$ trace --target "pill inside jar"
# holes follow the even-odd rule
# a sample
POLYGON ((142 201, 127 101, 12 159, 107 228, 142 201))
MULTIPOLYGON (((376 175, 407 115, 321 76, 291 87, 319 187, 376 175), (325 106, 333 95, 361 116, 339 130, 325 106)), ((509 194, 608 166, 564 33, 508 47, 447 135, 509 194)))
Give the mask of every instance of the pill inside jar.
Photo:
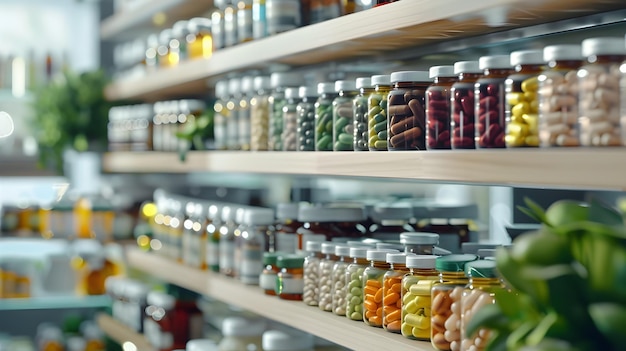
POLYGON ((400 71, 398 72, 393 72, 390 77, 393 87, 388 96, 388 148, 390 151, 403 150, 426 150, 425 138, 426 130, 425 107, 425 99, 426 89, 431 83, 428 72, 422 71, 400 71))
POLYGON ((482 71, 479 67, 478 61, 459 61, 454 64, 454 73, 458 75, 458 81, 452 85, 450 94, 452 99, 451 110, 451 134, 452 132, 451 147, 454 149, 475 149, 475 114, 474 86, 477 79, 482 75, 482 71))
POLYGON ((432 66, 429 71, 429 77, 435 81, 426 91, 426 116, 427 128, 426 141, 428 149, 451 149, 451 122, 450 93, 451 87, 457 80, 457 76, 455 75, 453 66, 432 66))

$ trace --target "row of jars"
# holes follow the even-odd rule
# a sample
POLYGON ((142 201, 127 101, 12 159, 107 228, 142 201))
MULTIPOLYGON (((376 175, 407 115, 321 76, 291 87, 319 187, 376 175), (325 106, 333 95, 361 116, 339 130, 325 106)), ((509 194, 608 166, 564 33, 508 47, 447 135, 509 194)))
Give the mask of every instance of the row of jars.
POLYGON ((292 73, 274 73, 269 77, 247 77, 218 82, 216 86, 215 121, 215 136, 217 149, 292 151, 366 151, 571 146, 616 146, 624 144, 626 126, 621 126, 620 94, 626 95, 626 89, 620 87, 620 67, 626 56, 626 46, 623 38, 588 38, 579 45, 552 45, 540 50, 524 50, 505 55, 484 56, 477 61, 462 61, 450 66, 434 66, 428 71, 403 71, 330 83, 323 82, 313 86, 303 86, 302 76, 292 73))

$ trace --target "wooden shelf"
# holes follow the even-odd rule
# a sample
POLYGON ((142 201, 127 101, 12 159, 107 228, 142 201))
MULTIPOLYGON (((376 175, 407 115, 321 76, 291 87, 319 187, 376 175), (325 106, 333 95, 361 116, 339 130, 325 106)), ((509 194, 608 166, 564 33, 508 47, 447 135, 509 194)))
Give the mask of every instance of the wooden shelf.
POLYGON ((104 333, 121 345, 129 342, 135 345, 135 348, 125 347, 124 350, 128 350, 132 349, 138 351, 156 351, 142 334, 139 334, 133 331, 127 326, 121 323, 112 317, 106 314, 99 314, 97 317, 97 324, 104 333))
POLYGON ((130 152, 108 153, 104 155, 103 169, 108 172, 131 173, 173 173, 206 172, 277 174, 322 176, 340 176, 385 178, 484 185, 507 185, 540 187, 615 190, 626 190, 626 180, 623 176, 626 171, 626 148, 572 148, 568 149, 526 149, 404 152, 258 152, 210 151, 189 153, 185 162, 181 162, 176 153, 147 152, 136 153, 130 152))
POLYGON ((100 33, 101 39, 108 40, 125 40, 135 38, 139 35, 146 33, 153 32, 170 27, 175 22, 182 19, 187 19, 201 15, 206 11, 210 10, 213 6, 213 0, 146 0, 131 9, 118 12, 107 18, 102 21, 100 29, 100 33), (161 20, 155 23, 154 16, 163 16, 161 20))
MULTIPOLYGON (((280 63, 298 66, 308 65, 347 59, 369 58, 399 50, 453 39, 471 36, 595 13, 607 10, 623 8, 622 0, 604 0, 591 6, 588 0, 550 0, 529 2, 525 0, 490 0, 476 1, 454 0, 437 1, 427 0, 412 0, 398 2, 334 19, 218 51, 210 58, 185 62, 176 67, 161 70, 141 78, 121 79, 108 86, 105 93, 109 100, 140 99, 156 101, 173 95, 195 95, 206 89, 206 79, 219 76, 233 71, 265 67, 273 63, 280 63)), ((182 2, 190 3, 195 1, 189 0, 182 2)), ((141 11, 142 17, 147 11, 141 11)))
POLYGON ((164 280, 229 304, 234 305, 273 320, 289 325, 348 348, 356 350, 371 350, 375 349, 400 351, 404 350, 423 351, 432 351, 431 343, 409 340, 399 335, 390 333, 380 329, 367 326, 362 322, 352 321, 297 301, 285 301, 273 296, 264 295, 260 287, 245 285, 238 281, 212 272, 202 271, 181 265, 170 260, 156 255, 133 248, 127 250, 128 261, 131 266, 164 280))

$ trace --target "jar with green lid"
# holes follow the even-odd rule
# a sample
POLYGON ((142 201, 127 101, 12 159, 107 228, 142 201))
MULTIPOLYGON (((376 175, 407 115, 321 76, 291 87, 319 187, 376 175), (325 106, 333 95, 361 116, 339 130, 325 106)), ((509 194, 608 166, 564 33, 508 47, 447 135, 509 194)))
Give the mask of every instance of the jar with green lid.
POLYGON ((228 150, 240 150, 239 135, 238 133, 239 129, 239 118, 241 94, 241 79, 238 77, 233 77, 228 80, 228 99, 226 105, 227 112, 225 125, 226 127, 226 137, 228 150))
POLYGON ((405 247, 405 251, 421 255, 433 255, 435 247, 439 242, 439 235, 435 233, 413 232, 406 232, 400 234, 400 241, 405 247))
POLYGON ((268 134, 269 130, 269 99, 271 90, 270 77, 260 76, 254 78, 253 86, 254 94, 250 101, 250 120, 251 128, 250 147, 252 151, 268 151, 268 146, 269 138, 268 134))
POLYGON ((227 276, 234 277, 235 275, 235 261, 234 257, 235 251, 235 230, 237 226, 235 223, 235 215, 238 207, 229 206, 224 205, 221 210, 221 225, 219 229, 220 236, 219 243, 219 269, 221 273, 227 276))
POLYGON ((283 143, 282 136, 284 123, 283 118, 283 109, 287 102, 285 95, 285 90, 288 88, 295 88, 300 86, 302 82, 302 78, 301 75, 291 72, 276 72, 271 74, 270 80, 272 91, 269 101, 269 125, 268 132, 269 140, 268 149, 271 151, 283 151, 283 143))
POLYGON ((439 273, 435 268, 435 262, 437 257, 433 255, 417 255, 406 258, 406 267, 409 268, 409 273, 402 278, 402 293, 401 334, 410 339, 429 341, 431 332, 431 290, 433 285, 439 278, 439 273))
POLYGON ((478 61, 459 61, 454 64, 454 73, 458 75, 458 81, 451 86, 451 126, 452 136, 451 145, 452 149, 475 149, 475 110, 474 87, 475 82, 482 74, 482 70, 479 68, 478 61))
POLYGON ((363 276, 364 270, 368 267, 369 263, 367 259, 367 250, 372 248, 370 247, 356 247, 352 246, 349 251, 349 256, 353 261, 346 267, 346 280, 347 284, 346 291, 346 317, 353 320, 359 321, 363 320, 363 276))
POLYGON ((276 296, 276 290, 278 273, 280 270, 277 265, 277 261, 278 257, 284 254, 279 252, 265 252, 263 255, 263 262, 264 268, 259 277, 259 285, 266 295, 276 296))
POLYGON ((368 146, 370 151, 387 151, 388 122, 387 118, 388 114, 388 96, 391 89, 391 81, 390 75, 375 75, 371 77, 371 83, 374 87, 374 92, 371 92, 368 98, 368 146))
POLYGON ((436 268, 439 273, 439 281, 434 284, 431 290, 432 305, 431 306, 431 343, 436 350, 444 351, 459 350, 461 339, 461 299, 464 290, 469 281, 465 274, 465 264, 476 260, 478 256, 463 254, 454 254, 436 258, 436 268))
POLYGON ((339 95, 335 92, 334 83, 323 82, 318 84, 318 98, 315 104, 315 151, 333 151, 333 145, 332 140, 333 136, 333 118, 332 103, 334 98, 339 95))
POLYGON ((354 151, 369 151, 368 142, 368 98, 370 94, 374 92, 374 88, 371 82, 371 77, 358 77, 355 82, 358 93, 353 102, 354 128, 354 151))
POLYGON ((220 238, 221 236, 220 229, 222 225, 221 220, 221 215, 222 205, 213 203, 209 206, 207 212, 207 222, 205 226, 206 232, 206 247, 205 251, 206 255, 205 261, 208 269, 214 272, 219 272, 220 250, 220 238))
POLYGON ((482 77, 477 80, 475 86, 475 117, 478 121, 475 129, 477 144, 477 148, 505 148, 505 121, 506 117, 505 110, 506 106, 505 93, 505 80, 513 71, 511 68, 509 55, 494 55, 492 56, 484 56, 479 58, 479 66, 483 71, 482 77))
POLYGON ((318 97, 316 87, 301 86, 299 89, 299 93, 300 101, 297 106, 297 129, 298 133, 297 146, 297 151, 315 151, 315 103, 318 97))
POLYGON ((322 258, 320 259, 319 274, 319 283, 318 287, 319 295, 318 305, 321 310, 329 312, 332 311, 332 303, 333 291, 332 274, 334 265, 340 259, 335 253, 336 242, 323 242, 321 245, 322 258))
POLYGON ((189 35, 186 41, 186 51, 189 59, 208 59, 212 56, 214 43, 213 44, 212 28, 212 24, 210 19, 202 17, 197 17, 189 20, 188 23, 188 29, 189 35))
POLYGON ((364 270, 362 279, 363 285, 363 320, 366 325, 382 328, 383 306, 383 279, 386 272, 390 269, 391 265, 385 261, 387 253, 399 253, 399 250, 385 249, 369 249, 366 254, 366 258, 369 264, 364 270))
POLYGON ((297 230, 302 224, 297 219, 300 204, 296 202, 293 203, 281 203, 277 204, 276 209, 275 239, 274 243, 270 243, 269 249, 271 250, 288 253, 296 253, 301 246, 298 242, 297 230))
POLYGON ((620 121, 620 67, 626 57, 626 46, 624 42, 624 36, 620 37, 607 37, 589 38, 582 41, 582 53, 587 62, 578 70, 579 97, 578 104, 580 135, 580 146, 621 146, 623 133, 620 121))
POLYGON ((427 128, 426 141, 428 149, 451 149, 451 119, 450 96, 451 87, 457 80, 457 76, 454 72, 454 66, 434 66, 429 68, 429 76, 435 80, 427 89, 426 94, 426 109, 425 107, 427 128))
POLYGON ((428 72, 424 71, 401 71, 397 72, 393 72, 390 77, 393 87, 388 96, 388 122, 387 126, 388 132, 388 148, 390 151, 413 150, 426 150, 425 137, 426 130, 425 107, 425 101, 426 89, 431 83, 428 72))
POLYGON ((399 334, 401 333, 402 293, 402 280, 403 276, 409 273, 409 269, 406 265, 407 258, 416 254, 403 252, 405 253, 388 253, 386 256, 386 261, 390 266, 390 270, 385 273, 383 279, 383 308, 382 321, 383 327, 386 331, 399 334))
POLYGON ((410 223, 413 216, 413 211, 412 206, 408 203, 402 203, 396 202, 394 203, 384 203, 376 204, 370 211, 370 218, 373 222, 368 229, 369 235, 373 238, 383 240, 387 240, 391 237, 397 240, 398 234, 405 232, 415 231, 415 227, 410 223))
POLYGON ((251 100, 255 91, 254 90, 254 81, 255 77, 251 76, 245 76, 241 78, 241 91, 239 103, 238 124, 237 128, 238 144, 240 150, 249 151, 251 147, 251 100))
POLYGON ((283 145, 282 151, 297 151, 297 131, 298 127, 297 118, 297 106, 300 101, 299 94, 299 87, 291 87, 286 89, 285 90, 285 95, 286 103, 283 109, 283 114, 282 118, 283 122, 282 135, 281 137, 283 145))
POLYGON ((505 287, 501 279, 497 275, 495 260, 479 260, 470 262, 465 265, 465 274, 469 278, 469 282, 462 294, 461 303, 462 308, 461 313, 462 317, 461 322, 461 340, 460 351, 480 351, 485 350, 487 344, 491 337, 491 331, 487 329, 480 329, 475 335, 466 335, 465 328, 469 323, 473 316, 486 306, 496 303, 495 296, 496 292, 505 290, 505 287))
POLYGON ((354 116, 352 107, 354 98, 357 94, 355 81, 351 80, 340 80, 335 82, 335 90, 338 95, 334 99, 332 104, 333 106, 333 151, 353 151, 354 121, 354 116))
POLYGON ((288 254, 277 257, 277 265, 280 270, 277 277, 277 294, 281 299, 290 300, 303 300, 304 282, 304 275, 303 266, 305 257, 297 254, 288 254))
POLYGON ((229 118, 229 111, 226 107, 228 100, 228 81, 224 80, 217 82, 215 86, 215 96, 216 100, 213 106, 214 112, 214 134, 215 150, 226 150, 228 145, 227 127, 226 124, 229 118))
POLYGON ((345 316, 347 304, 346 297, 346 291, 347 287, 346 272, 347 268, 350 263, 350 259, 349 255, 350 251, 350 246, 346 245, 337 245, 335 248, 335 256, 338 258, 332 269, 331 282, 332 290, 331 294, 332 312, 341 316, 345 316))
POLYGON ((510 65, 515 68, 515 73, 508 76, 505 82, 506 100, 506 131, 505 142, 507 147, 539 147, 539 126, 538 113, 539 108, 538 87, 539 87, 538 76, 544 69, 543 50, 523 50, 510 53, 510 65))
POLYGON ((303 265, 304 273, 303 302, 310 306, 318 306, 319 302, 319 267, 322 256, 321 249, 322 241, 306 241, 305 246, 305 251, 308 252, 303 265))
POLYGON ((577 72, 583 62, 581 46, 577 44, 571 45, 566 44, 546 46, 543 51, 543 56, 547 68, 538 76, 539 86, 539 135, 541 147, 566 147, 579 146, 578 121, 578 79, 577 72))

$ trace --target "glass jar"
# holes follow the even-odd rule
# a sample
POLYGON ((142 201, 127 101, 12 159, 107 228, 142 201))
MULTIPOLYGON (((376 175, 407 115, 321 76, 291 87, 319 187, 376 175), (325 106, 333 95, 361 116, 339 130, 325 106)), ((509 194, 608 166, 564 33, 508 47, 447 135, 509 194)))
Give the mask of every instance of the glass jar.
POLYGON ((505 86, 507 105, 505 112, 506 116, 506 131, 505 142, 507 147, 539 147, 538 116, 539 103, 538 94, 538 76, 544 69, 543 50, 526 50, 512 52, 510 56, 510 63, 515 69, 516 73, 508 76, 505 82, 505 86))
POLYGON ((266 0, 266 13, 267 31, 268 35, 273 35, 295 29, 301 26, 302 22, 301 13, 301 2, 298 0, 266 0))
POLYGON ((124 305, 122 314, 125 316, 126 325, 131 328, 131 329, 140 333, 144 333, 145 330, 143 314, 147 306, 147 296, 150 291, 149 287, 135 280, 127 280, 123 289, 124 295, 123 299, 124 305))
POLYGON ((173 33, 171 27, 166 29, 162 30, 159 34, 157 50, 157 58, 158 66, 162 68, 169 67, 173 66, 174 64, 171 60, 169 53, 170 52, 169 47, 170 41, 173 37, 173 33))
POLYGON ((254 77, 254 89, 255 93, 250 102, 250 112, 251 134, 250 146, 252 151, 267 151, 268 147, 269 109, 269 100, 271 88, 269 77, 254 77))
POLYGON ((418 254, 419 255, 431 255, 434 253, 435 247, 439 242, 439 235, 434 233, 428 233, 406 232, 400 234, 400 241, 405 247, 405 252, 418 254))
POLYGON ((439 280, 431 289, 432 306, 431 313, 431 342, 434 348, 441 351, 460 350, 460 341, 461 299, 464 289, 468 282, 464 272, 464 268, 466 263, 476 260, 476 255, 449 255, 436 258, 436 269, 440 272, 439 276, 439 280))
POLYGON ((300 206, 298 213, 298 221, 304 224, 298 229, 299 243, 308 242, 310 235, 321 234, 330 242, 334 238, 360 238, 365 234, 366 228, 361 224, 365 219, 364 210, 360 207, 343 207, 326 205, 328 206, 300 206))
POLYGON ((552 45, 544 47, 543 58, 547 65, 546 69, 538 76, 539 86, 539 131, 540 143, 542 147, 561 146, 579 146, 578 121, 578 81, 577 72, 582 64, 582 54, 580 45, 552 45))
POLYGON ((359 92, 353 101, 354 129, 354 151, 369 151, 368 142, 369 138, 368 133, 368 98, 370 94, 374 92, 374 88, 371 82, 371 77, 360 77, 355 80, 356 88, 359 92))
POLYGON ((228 82, 223 80, 217 82, 215 86, 215 94, 216 100, 213 106, 214 112, 214 128, 215 150, 226 150, 228 143, 227 127, 226 124, 230 113, 226 107, 228 98, 228 82))
POLYGON ((617 38, 604 37, 606 38, 593 38, 582 40, 582 55, 587 58, 587 62, 578 70, 579 86, 579 98, 578 105, 580 133, 580 145, 585 146, 622 146, 622 133, 620 125, 620 105, 619 88, 620 66, 626 57, 626 48, 623 37, 617 38))
POLYGON ((297 131, 298 127, 297 120, 297 106, 300 101, 299 95, 299 88, 287 88, 285 91, 286 104, 283 108, 283 113, 282 117, 283 123, 281 140, 283 144, 283 151, 297 151, 297 131))
POLYGON ((224 28, 224 47, 230 47, 236 45, 238 42, 238 35, 237 14, 238 8, 236 2, 239 0, 225 0, 224 17, 223 16, 224 28))
MULTIPOLYGON (((206 105, 203 100, 189 99, 178 100, 179 110, 176 135, 177 133, 187 134, 190 126, 199 126, 201 123, 196 123, 197 119, 203 115, 206 109, 206 105)), ((181 152, 185 152, 193 148, 192 141, 176 137, 177 145, 176 151, 181 152)), ((200 140, 203 144, 207 140, 200 140)))
POLYGON ((273 210, 268 208, 246 208, 243 217, 243 222, 240 228, 240 235, 236 238, 235 259, 241 263, 238 272, 239 279, 244 283, 257 285, 259 277, 263 269, 262 257, 264 252, 267 252, 268 239, 274 236, 274 225, 275 219, 273 210))
POLYGON ((452 101, 451 106, 451 124, 452 136, 451 145, 452 149, 475 149, 475 114, 474 85, 477 80, 482 74, 477 61, 459 61, 454 64, 454 73, 458 75, 458 81, 452 85, 450 92, 452 101))
POLYGON ((426 150, 425 139, 425 92, 430 82, 429 73, 424 71, 401 71, 391 73, 391 81, 393 88, 390 92, 388 98, 388 149, 391 151, 408 150, 426 150))
POLYGON ((239 141, 238 142, 240 150, 249 151, 251 146, 251 101, 254 90, 253 82, 255 77, 251 76, 245 76, 241 78, 241 98, 239 102, 238 125, 238 130, 237 132, 239 141))
POLYGON ((411 271, 402 278, 402 293, 401 334, 406 338, 426 341, 430 341, 431 325, 431 289, 434 283, 438 280, 439 274, 435 267, 436 256, 430 255, 416 255, 406 258, 406 267, 411 271))
POLYGON ((158 68, 158 60, 157 51, 159 44, 159 38, 157 34, 152 34, 147 37, 146 42, 146 49, 144 59, 144 64, 147 73, 155 72, 158 68))
POLYGON ((328 20, 341 16, 341 4, 340 0, 310 0, 310 16, 311 24, 319 23, 328 20))
POLYGON ((474 335, 466 335, 465 328, 469 323, 472 317, 484 307, 496 303, 495 296, 496 292, 501 291, 505 291, 505 287, 502 281, 497 276, 495 261, 489 260, 479 260, 470 262, 465 265, 465 274, 469 278, 469 282, 462 294, 461 303, 462 308, 461 315, 461 351, 468 351, 472 350, 483 351, 491 337, 491 331, 485 328, 481 329, 474 335))
POLYGON ((145 310, 144 329, 143 333, 150 344, 159 351, 170 351, 174 349, 174 338, 173 334, 174 324, 174 320, 173 312, 176 302, 174 296, 158 291, 151 291, 147 296, 147 306, 145 310))
POLYGON ((397 239, 398 234, 409 231, 415 231, 415 229, 410 223, 413 213, 412 206, 408 203, 394 202, 396 203, 383 203, 374 205, 374 206, 370 212, 370 217, 373 222, 368 229, 369 236, 376 239, 385 240, 390 240, 397 239))
POLYGON ((297 229, 303 224, 297 220, 298 212, 300 205, 299 203, 279 203, 276 207, 276 218, 275 231, 276 229, 275 240, 272 246, 270 243, 270 250, 287 253, 296 253, 299 247, 302 247, 302 243, 298 243, 297 229))
POLYGON ((169 222, 168 235, 168 251, 170 255, 170 258, 178 262, 182 263, 182 238, 184 215, 182 203, 180 200, 173 200, 170 207, 171 213, 171 218, 169 222))
POLYGON ((307 241, 305 244, 305 249, 307 253, 303 264, 304 276, 303 301, 310 306, 319 306, 319 277, 320 279, 319 266, 322 257, 321 248, 322 241, 307 241))
POLYGON ((221 220, 221 206, 217 204, 212 204, 208 207, 208 211, 206 216, 207 222, 205 225, 206 235, 206 239, 205 243, 206 247, 205 252, 206 256, 205 261, 208 269, 214 272, 219 272, 220 254, 220 240, 221 234, 220 230, 222 225, 221 220))
POLYGON ((429 76, 434 79, 434 83, 427 88, 426 93, 426 108, 425 106, 427 128, 426 141, 428 149, 451 149, 451 122, 450 93, 452 85, 457 81, 457 76, 454 72, 454 66, 432 66, 429 71, 429 76))
POLYGON ((386 262, 386 257, 387 253, 399 253, 399 251, 391 249, 367 249, 366 258, 370 263, 364 270, 362 279, 363 285, 363 320, 366 325, 382 328, 383 326, 382 320, 383 314, 383 281, 385 273, 390 269, 391 265, 386 262))
POLYGON ((280 270, 277 277, 277 294, 279 298, 287 300, 303 300, 304 290, 304 263, 305 257, 297 254, 286 254, 278 257, 277 261, 277 265, 280 270))
POLYGON ((406 259, 415 254, 406 253, 388 253, 386 256, 386 262, 390 265, 390 269, 384 274, 382 296, 383 307, 382 320, 383 327, 386 331, 399 334, 401 333, 401 324, 402 302, 401 294, 402 292, 402 280, 403 276, 410 272, 406 265, 406 259))
POLYGON ((202 216, 205 212, 202 204, 189 201, 185 207, 185 219, 183 223, 182 250, 183 262, 184 264, 197 269, 206 269, 204 248, 206 248, 205 242, 206 238, 206 232, 201 222, 202 216))
POLYGON ((333 107, 333 139, 332 143, 333 151, 353 151, 354 127, 354 116, 352 106, 354 97, 357 95, 355 81, 351 80, 340 80, 335 82, 335 91, 337 92, 338 96, 334 98, 332 105, 333 107))
POLYGON ((190 35, 187 41, 186 49, 189 59, 199 59, 197 58, 209 59, 212 55, 214 46, 212 32, 212 24, 210 19, 202 17, 197 17, 189 20, 188 25, 188 30, 190 35))
POLYGON ((263 255, 263 265, 265 266, 259 277, 259 285, 263 290, 265 295, 269 295, 276 296, 277 275, 280 270, 277 265, 277 258, 284 253, 276 252, 265 252, 263 255))
POLYGON ((299 96, 301 100, 297 106, 297 131, 298 135, 297 142, 297 151, 315 151, 315 103, 318 97, 315 87, 301 86, 299 89, 299 96))
POLYGON ((227 0, 214 0, 214 5, 217 9, 211 13, 211 34, 213 41, 213 49, 214 51, 225 48, 224 18, 224 13, 226 6, 227 0))
POLYGON ((221 332, 223 337, 218 345, 218 351, 261 350, 262 336, 266 328, 266 324, 263 320, 249 319, 241 317, 227 317, 222 322, 221 332))
POLYGON ((347 285, 346 292, 346 317, 352 320, 360 321, 363 320, 363 276, 364 270, 368 267, 369 263, 367 259, 367 250, 372 249, 369 247, 356 247, 352 246, 349 251, 349 256, 353 261, 346 267, 346 277, 345 277, 347 285))
POLYGON ((174 66, 185 60, 187 56, 186 37, 188 33, 188 21, 177 21, 172 27, 172 37, 168 45, 169 54, 168 56, 172 65, 174 66))
POLYGON ((266 0, 253 0, 252 11, 253 33, 253 39, 255 40, 263 38, 268 36, 267 28, 266 9, 266 0))
POLYGON ((320 261, 319 276, 319 286, 318 284, 319 298, 318 305, 321 310, 330 312, 332 309, 333 286, 332 277, 333 267, 339 259, 335 254, 335 250, 336 244, 329 242, 322 242, 321 249, 322 257, 320 261))
POLYGON ((341 316, 346 316, 346 309, 347 305, 346 296, 347 283, 346 278, 346 271, 350 261, 349 255, 350 251, 350 246, 346 245, 337 245, 335 248, 335 256, 338 258, 332 269, 331 278, 331 292, 332 312, 341 316))
POLYGON ((253 0, 238 0, 236 6, 237 4, 237 29, 238 43, 242 43, 254 40, 253 28, 254 24, 253 19, 253 0))
POLYGON ((315 151, 333 151, 333 146, 332 142, 333 124, 332 101, 339 95, 335 92, 334 83, 319 83, 317 87, 318 89, 318 98, 315 104, 315 151))
POLYGON ((282 138, 284 121, 283 120, 283 109, 287 103, 285 92, 287 88, 291 88, 298 87, 301 83, 301 76, 295 73, 285 72, 276 72, 271 74, 270 80, 271 80, 272 93, 269 99, 270 112, 269 119, 269 130, 268 128, 269 142, 268 149, 271 151, 283 151, 283 142, 282 138))
POLYGON ((510 66, 510 59, 509 55, 495 55, 493 56, 484 56, 479 58, 479 68, 484 70, 483 76, 476 81, 475 86, 475 114, 478 118, 478 129, 475 130, 477 143, 478 148, 505 148, 505 121, 506 117, 505 110, 505 80, 513 71, 510 66))
POLYGON ((241 99, 241 79, 238 77, 233 77, 228 80, 228 100, 226 104, 227 113, 225 114, 226 120, 225 124, 226 128, 227 144, 228 150, 238 150, 240 149, 238 132, 239 128, 240 101, 241 99))
POLYGON ((387 143, 388 129, 388 97, 391 90, 391 81, 390 75, 375 75, 371 77, 371 82, 375 89, 368 97, 368 146, 370 151, 387 151, 388 147, 387 143))
POLYGON ((222 224, 219 230, 220 234, 219 245, 219 269, 221 273, 227 276, 234 277, 235 275, 235 261, 234 257, 235 251, 235 236, 234 232, 236 228, 235 219, 237 208, 232 206, 228 206, 224 205, 221 210, 221 222, 222 224))

